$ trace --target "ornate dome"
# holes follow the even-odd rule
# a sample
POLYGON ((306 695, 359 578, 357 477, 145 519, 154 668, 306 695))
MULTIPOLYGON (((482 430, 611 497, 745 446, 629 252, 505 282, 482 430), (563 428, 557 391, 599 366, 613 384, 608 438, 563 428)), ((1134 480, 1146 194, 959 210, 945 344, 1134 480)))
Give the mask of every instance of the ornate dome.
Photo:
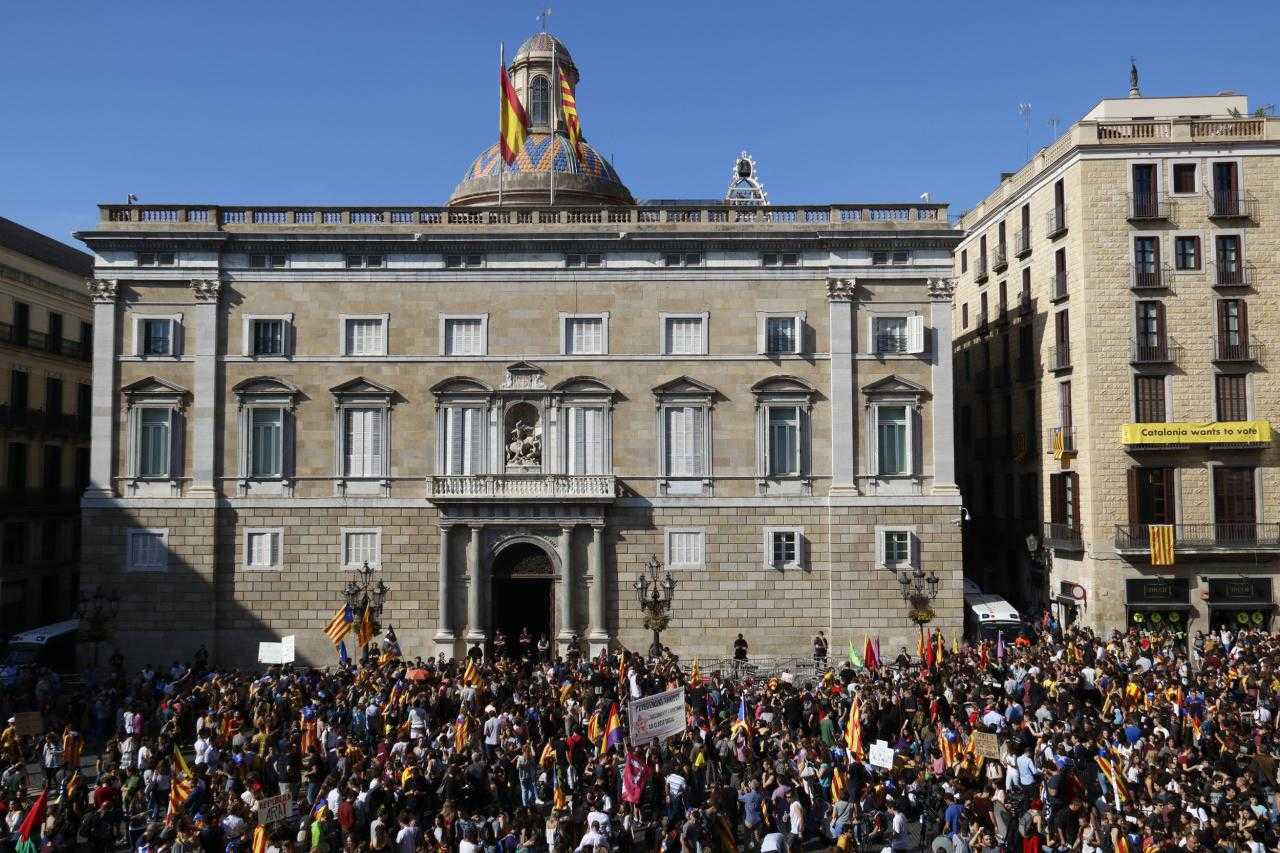
POLYGON ((538 32, 521 44, 514 55, 512 60, 513 64, 525 58, 534 53, 541 53, 550 54, 554 45, 558 61, 573 64, 572 56, 563 43, 547 32, 538 32))
POLYGON ((510 166, 501 159, 498 142, 493 143, 475 158, 448 201, 448 205, 488 204, 496 203, 499 171, 502 171, 504 202, 516 204, 547 204, 550 196, 550 171, 556 171, 556 204, 633 204, 634 200, 608 161, 589 145, 583 142, 584 157, 580 159, 565 135, 535 132, 528 135, 524 147, 510 166))

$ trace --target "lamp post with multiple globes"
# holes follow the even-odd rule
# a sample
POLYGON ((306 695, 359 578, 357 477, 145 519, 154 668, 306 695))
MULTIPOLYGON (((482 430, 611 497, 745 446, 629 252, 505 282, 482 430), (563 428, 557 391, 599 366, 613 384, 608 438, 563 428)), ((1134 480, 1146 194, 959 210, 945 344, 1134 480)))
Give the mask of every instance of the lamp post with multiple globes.
POLYGON ((644 614, 644 626, 653 632, 653 641, 649 650, 650 656, 656 658, 661 657, 662 647, 660 640, 661 632, 667 628, 670 618, 670 611, 677 582, 670 572, 663 572, 663 565, 656 555, 652 555, 633 586, 638 595, 639 604, 644 614))
POLYGON ((374 582, 374 577, 377 571, 366 562, 361 566, 354 569, 355 576, 344 587, 342 595, 358 626, 366 609, 370 611, 374 636, 381 630, 381 616, 384 604, 390 589, 380 577, 374 582))

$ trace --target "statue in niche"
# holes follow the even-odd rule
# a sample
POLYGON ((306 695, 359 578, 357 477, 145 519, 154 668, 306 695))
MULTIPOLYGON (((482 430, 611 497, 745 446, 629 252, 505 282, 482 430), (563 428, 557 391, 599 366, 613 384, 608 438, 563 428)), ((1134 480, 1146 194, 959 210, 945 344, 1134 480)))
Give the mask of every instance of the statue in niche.
POLYGON ((524 419, 517 421, 510 434, 506 449, 506 465, 511 468, 538 468, 541 464, 541 437, 524 419))

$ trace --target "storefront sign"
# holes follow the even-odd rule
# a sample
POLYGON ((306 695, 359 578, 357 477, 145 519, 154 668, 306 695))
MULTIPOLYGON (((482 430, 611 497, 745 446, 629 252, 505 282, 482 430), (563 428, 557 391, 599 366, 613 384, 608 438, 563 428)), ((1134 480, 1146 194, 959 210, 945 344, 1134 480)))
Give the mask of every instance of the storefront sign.
POLYGON ((1234 578, 1232 579, 1210 579, 1209 584, 1209 599, 1211 603, 1272 603, 1272 587, 1270 578, 1234 578))
POLYGON ((1237 443, 1265 444, 1271 442, 1271 425, 1266 421, 1235 421, 1198 423, 1181 422, 1165 423, 1131 423, 1122 425, 1122 442, 1127 445, 1192 444, 1237 443))
POLYGON ((1189 592, 1189 581, 1185 578, 1146 578, 1126 580, 1126 603, 1132 605, 1157 604, 1188 604, 1190 599, 1189 592))

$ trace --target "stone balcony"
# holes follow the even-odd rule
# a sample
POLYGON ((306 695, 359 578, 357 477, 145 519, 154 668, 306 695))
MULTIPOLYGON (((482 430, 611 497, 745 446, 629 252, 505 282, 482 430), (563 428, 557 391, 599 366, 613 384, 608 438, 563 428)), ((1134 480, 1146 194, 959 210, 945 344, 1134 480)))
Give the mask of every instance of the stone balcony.
POLYGON ((612 501, 617 493, 616 477, 609 475, 519 474, 497 474, 493 475, 448 475, 431 477, 429 483, 429 498, 436 502, 557 500, 566 501, 612 501))

